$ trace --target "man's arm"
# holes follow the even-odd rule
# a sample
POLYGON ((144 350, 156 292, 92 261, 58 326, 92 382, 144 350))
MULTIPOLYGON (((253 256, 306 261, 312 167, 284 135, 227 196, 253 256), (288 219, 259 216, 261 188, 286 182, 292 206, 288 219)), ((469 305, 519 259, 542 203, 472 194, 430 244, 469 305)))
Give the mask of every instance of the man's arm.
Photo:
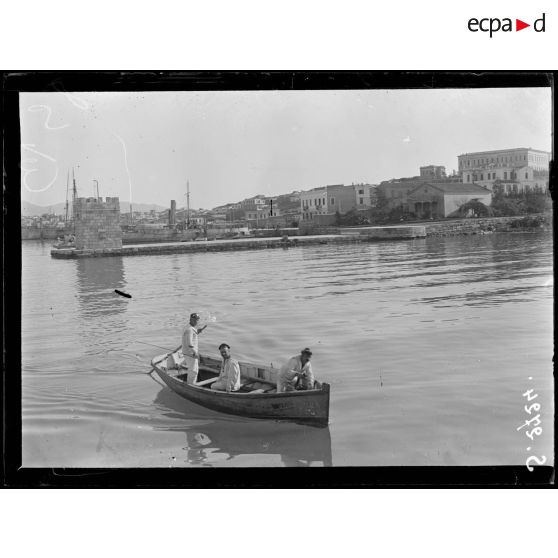
POLYGON ((288 371, 287 374, 290 379, 292 379, 300 374, 300 370, 297 369, 299 364, 298 358, 294 357, 288 361, 287 366, 288 371))

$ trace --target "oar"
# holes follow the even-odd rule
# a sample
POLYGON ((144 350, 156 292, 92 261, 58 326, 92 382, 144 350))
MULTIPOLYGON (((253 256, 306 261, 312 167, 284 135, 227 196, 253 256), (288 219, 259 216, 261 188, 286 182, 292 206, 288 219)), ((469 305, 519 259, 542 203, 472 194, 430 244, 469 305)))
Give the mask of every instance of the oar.
MULTIPOLYGON (((160 362, 166 358, 171 354, 174 353, 179 350, 182 346, 182 344, 172 351, 170 351, 162 358, 160 362)), ((147 373, 145 374, 150 375, 155 369, 153 366, 150 371, 147 373)), ((161 348, 163 347, 159 347, 157 348, 161 348)), ((145 344, 150 344, 148 343, 147 343, 145 344)), ((158 346, 156 345, 155 345, 153 346, 158 346)))
POLYGON ((133 341, 135 341, 142 344, 148 345, 165 350, 166 351, 172 352, 176 352, 181 346, 181 345, 174 350, 175 351, 170 351, 170 350, 164 347, 162 347, 158 345, 146 342, 144 342, 136 339, 133 341))

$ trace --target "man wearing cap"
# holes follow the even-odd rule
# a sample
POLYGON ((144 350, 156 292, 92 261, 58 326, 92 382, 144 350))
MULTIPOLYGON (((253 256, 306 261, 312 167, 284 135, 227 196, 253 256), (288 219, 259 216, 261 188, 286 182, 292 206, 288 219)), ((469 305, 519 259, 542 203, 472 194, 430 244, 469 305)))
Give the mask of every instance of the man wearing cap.
POLYGON ((230 346, 223 342, 218 348, 223 359, 218 380, 211 385, 212 390, 231 392, 232 391, 238 391, 240 388, 240 369, 238 361, 232 358, 230 354, 230 346))
POLYGON ((208 326, 206 325, 199 329, 196 327, 200 320, 200 316, 196 313, 191 313, 189 324, 185 329, 182 336, 182 351, 184 358, 183 366, 184 364, 187 368, 187 383, 191 384, 197 381, 197 377, 199 369, 198 335, 208 326))
POLYGON ((306 348, 301 351, 300 355, 294 356, 281 368, 278 374, 277 389, 277 393, 296 390, 304 390, 313 389, 314 383, 314 377, 310 361, 312 354, 310 348, 306 348))

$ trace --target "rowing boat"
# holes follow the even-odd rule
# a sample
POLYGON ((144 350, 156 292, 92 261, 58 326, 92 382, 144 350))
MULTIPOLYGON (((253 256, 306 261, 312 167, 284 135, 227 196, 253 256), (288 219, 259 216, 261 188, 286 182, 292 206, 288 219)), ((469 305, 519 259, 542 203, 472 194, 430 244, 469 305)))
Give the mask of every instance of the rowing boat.
POLYGON ((210 386, 218 377, 222 359, 207 355, 200 355, 200 362, 198 380, 194 385, 186 383, 186 375, 181 365, 178 353, 168 353, 154 357, 150 364, 163 382, 176 393, 188 400, 210 409, 225 413, 255 418, 292 421, 319 426, 327 426, 329 419, 330 384, 323 382, 315 382, 314 389, 276 393, 278 369, 271 367, 240 362, 241 382, 240 390, 235 392, 224 392, 212 390, 210 386))

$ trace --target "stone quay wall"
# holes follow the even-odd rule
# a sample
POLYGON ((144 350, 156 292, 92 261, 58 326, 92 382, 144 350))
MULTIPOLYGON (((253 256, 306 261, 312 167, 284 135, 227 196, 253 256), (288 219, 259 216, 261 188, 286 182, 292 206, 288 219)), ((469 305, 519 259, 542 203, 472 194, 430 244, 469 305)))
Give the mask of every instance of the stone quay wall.
POLYGON ((160 244, 128 246, 124 246, 118 249, 91 249, 87 250, 75 249, 55 249, 51 251, 51 256, 58 258, 73 258, 119 256, 148 255, 179 253, 208 252, 239 250, 292 248, 304 246, 324 244, 343 244, 355 242, 366 242, 370 240, 367 235, 355 234, 351 235, 322 235, 312 236, 308 235, 296 237, 245 238, 241 239, 216 241, 206 241, 160 244))
POLYGON ((54 240, 61 236, 67 235, 73 233, 73 227, 69 226, 64 229, 58 229, 55 227, 50 227, 46 226, 42 227, 25 227, 24 225, 21 229, 21 240, 54 240))
POLYGON ((75 233, 75 245, 77 250, 94 250, 117 249, 122 247, 122 232, 120 224, 120 215, 119 198, 107 197, 105 202, 100 198, 76 198, 74 205, 75 233))
MULTIPOLYGON (((514 226, 521 223, 524 219, 536 220, 537 218, 546 219, 547 216, 540 214, 532 214, 534 215, 503 217, 492 217, 468 219, 451 220, 429 224, 425 223, 426 236, 443 236, 484 234, 495 232, 525 232, 526 228, 514 226)), ((551 227, 551 223, 552 215, 548 216, 548 226, 539 226, 534 228, 540 230, 544 230, 551 227)), ((533 228, 528 228, 528 230, 533 230, 533 228)))

